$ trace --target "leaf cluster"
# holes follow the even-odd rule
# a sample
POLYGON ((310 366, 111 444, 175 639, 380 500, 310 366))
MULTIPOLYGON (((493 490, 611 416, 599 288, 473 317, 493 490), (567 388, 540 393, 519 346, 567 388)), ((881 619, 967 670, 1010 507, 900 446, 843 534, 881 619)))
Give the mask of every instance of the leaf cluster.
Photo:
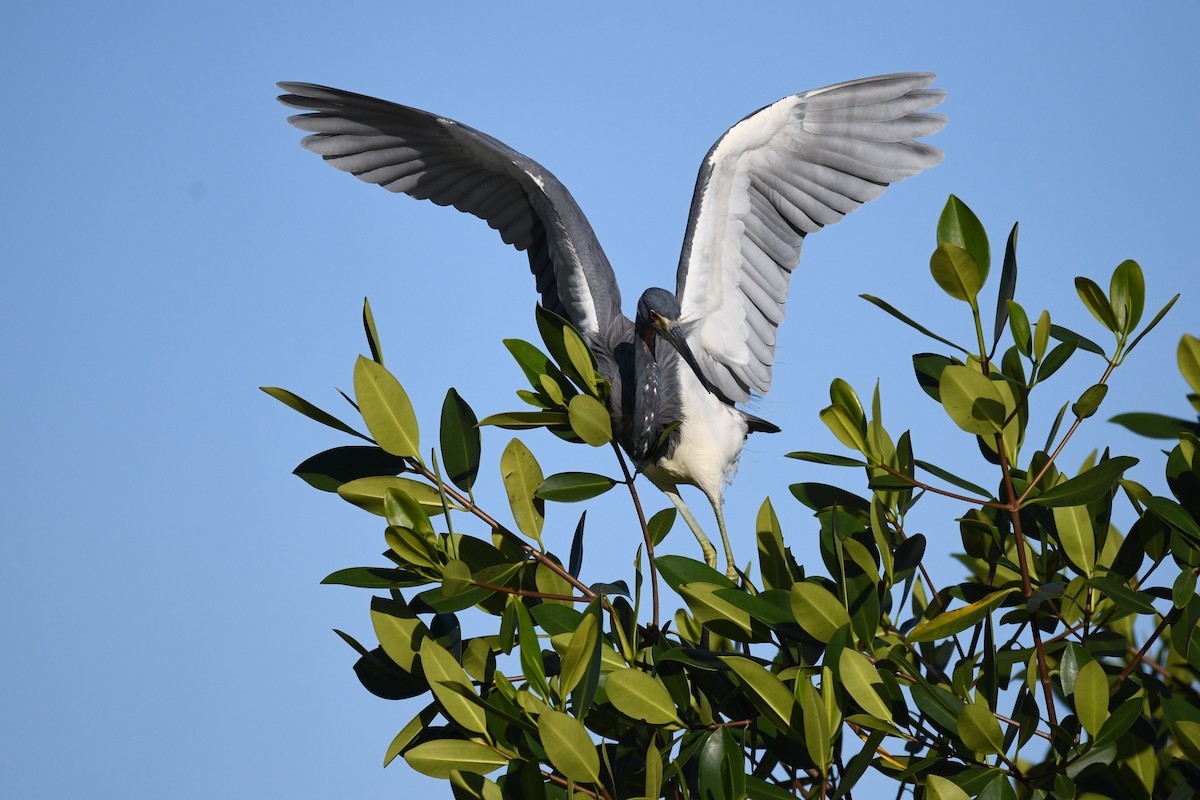
MULTIPOLYGON (((579 333, 549 312, 537 311, 544 350, 525 341, 505 341, 530 386, 517 394, 532 409, 478 417, 453 388, 445 395, 435 447, 423 456, 418 422, 401 384, 386 367, 368 304, 363 318, 372 357, 357 359, 354 406, 367 435, 281 388, 265 391, 310 418, 368 442, 319 453, 295 468, 301 478, 382 518, 386 564, 338 570, 324 581, 369 589, 376 648, 340 634, 359 656, 353 668, 366 689, 389 700, 417 699, 418 709, 386 750, 385 765, 400 756, 412 769, 448 781, 456 798, 720 798, 849 797, 868 770, 928 798, 1183 798, 1200 787, 1200 594, 1200 441, 1191 422, 1163 417, 1116 420, 1176 440, 1166 459, 1166 495, 1156 495, 1130 475, 1138 459, 1097 451, 1072 475, 1060 464, 1062 450, 1104 403, 1111 375, 1171 307, 1173 298, 1142 328, 1147 289, 1139 265, 1125 260, 1113 271, 1107 292, 1089 278, 1076 279, 1080 301, 1111 339, 1107 348, 1017 303, 1017 225, 1006 239, 993 317, 986 332, 980 302, 992 269, 985 228, 963 201, 951 196, 940 219, 930 269, 935 284, 965 307, 976 341, 956 344, 874 296, 865 299, 946 348, 912 356, 915 377, 950 431, 933 457, 941 461, 952 448, 980 455, 979 470, 964 475, 923 459, 909 432, 889 433, 878 386, 867 405, 847 382, 835 378, 821 419, 850 454, 797 451, 791 457, 862 476, 855 491, 822 482, 796 483, 790 493, 810 513, 811 527, 796 533, 819 542, 820 564, 797 563, 770 498, 753 521, 758 565, 734 581, 694 559, 653 553, 674 523, 674 509, 645 518, 634 479, 613 439, 607 408, 611 389, 579 333), (544 546, 545 503, 586 501, 621 484, 627 488, 642 538, 630 577, 583 582, 586 511, 574 528, 566 560, 544 546), (547 476, 522 440, 512 439, 497 459, 512 525, 477 504, 472 491, 482 464, 479 425, 545 430, 582 446, 611 446, 621 479, 576 471, 547 476), (1040 387, 1081 354, 1093 359, 1098 378, 1055 414, 1039 409, 1040 387), (944 550, 956 535, 963 574, 957 582, 932 575, 925 557, 930 542, 944 550), (954 504, 956 517, 927 534, 915 529, 913 508, 935 496, 954 504), (1041 447, 1026 442, 1032 419, 1053 418, 1041 447), (660 611, 659 582, 680 602, 665 622, 660 611), (486 634, 464 639, 463 614, 486 634)), ((1200 412, 1200 341, 1185 335, 1177 359, 1200 412)))

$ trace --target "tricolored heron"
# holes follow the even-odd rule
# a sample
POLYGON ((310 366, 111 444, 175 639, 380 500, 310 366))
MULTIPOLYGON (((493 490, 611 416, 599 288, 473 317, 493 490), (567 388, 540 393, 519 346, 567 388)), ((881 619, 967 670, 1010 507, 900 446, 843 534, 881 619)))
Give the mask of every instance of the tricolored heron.
POLYGON ((707 564, 716 567, 716 551, 677 492, 679 484, 696 485, 714 507, 731 579, 737 575, 722 511, 722 497, 748 433, 780 429, 736 407, 770 388, 777 329, 784 317, 789 281, 806 235, 838 221, 895 182, 939 163, 942 151, 914 139, 937 133, 945 124, 944 116, 922 112, 941 103, 945 92, 927 88, 933 74, 905 73, 861 79, 786 97, 740 120, 712 146, 701 165, 677 270, 675 293, 656 287, 642 293, 633 322, 623 315, 616 277, 588 222, 567 189, 544 167, 483 132, 438 115, 350 92, 304 83, 280 83, 282 104, 308 112, 289 117, 291 125, 311 133, 301 144, 339 169, 383 188, 468 212, 486 221, 507 243, 527 253, 542 305, 569 320, 584 336, 612 390, 610 408, 616 438, 647 477, 674 503, 702 546, 707 564))

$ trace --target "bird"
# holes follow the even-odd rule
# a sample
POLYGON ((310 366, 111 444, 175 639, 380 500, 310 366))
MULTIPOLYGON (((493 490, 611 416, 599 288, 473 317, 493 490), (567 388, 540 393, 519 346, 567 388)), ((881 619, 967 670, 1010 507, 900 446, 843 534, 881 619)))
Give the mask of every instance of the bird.
MULTIPOLYGON (((542 307, 566 319, 580 332, 611 388, 609 407, 615 437, 640 472, 669 498, 700 543, 706 565, 717 568, 717 552, 678 491, 681 485, 697 486, 712 506, 724 549, 727 577, 739 578, 722 510, 723 496, 749 433, 781 430, 740 407, 770 390, 779 324, 783 323, 790 280, 806 236, 836 222, 895 183, 940 163, 943 151, 917 140, 939 132, 947 123, 944 115, 927 112, 945 99, 930 73, 912 72, 857 79, 787 96, 755 111, 732 126, 711 146, 700 166, 677 268, 675 292, 651 287, 640 296, 633 321, 624 315, 615 274, 586 217, 566 187, 547 168, 487 134, 445 116, 351 92, 308 83, 281 82, 279 102, 297 111, 287 122, 308 134, 300 143, 336 168, 385 189, 473 214, 497 231, 504 242, 526 253, 542 307)), ((631 187, 637 177, 613 173, 631 187)))

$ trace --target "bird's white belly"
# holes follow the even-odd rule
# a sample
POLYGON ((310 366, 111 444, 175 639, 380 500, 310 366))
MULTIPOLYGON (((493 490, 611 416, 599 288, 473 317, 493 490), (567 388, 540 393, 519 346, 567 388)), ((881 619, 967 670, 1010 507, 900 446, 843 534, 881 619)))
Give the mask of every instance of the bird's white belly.
POLYGON ((737 459, 746 439, 748 428, 743 414, 725 403, 704 388, 683 360, 679 358, 677 366, 683 405, 677 445, 670 457, 660 460, 656 466, 670 476, 673 481, 695 485, 715 502, 720 501, 725 483, 731 480, 736 469, 737 459))

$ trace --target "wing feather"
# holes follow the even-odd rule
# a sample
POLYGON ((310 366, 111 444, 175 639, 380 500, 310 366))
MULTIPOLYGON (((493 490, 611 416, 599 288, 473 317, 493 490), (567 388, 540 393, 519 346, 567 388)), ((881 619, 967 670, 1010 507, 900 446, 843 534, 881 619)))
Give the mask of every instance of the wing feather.
POLYGON ((279 98, 284 105, 306 112, 289 117, 290 124, 309 133, 300 143, 336 168, 387 189, 475 215, 497 230, 504 242, 526 252, 543 305, 562 315, 595 340, 623 317, 616 279, 591 227, 566 188, 547 169, 490 136, 455 121, 420 110, 345 91, 303 83, 279 83, 286 93, 279 98))
POLYGON ((784 318, 790 274, 798 263, 804 236, 838 220, 881 194, 887 186, 939 163, 942 151, 913 139, 934 134, 946 125, 944 116, 922 112, 941 103, 944 92, 925 88, 934 78, 928 73, 907 73, 857 80, 787 97, 743 119, 713 145, 701 167, 677 274, 677 292, 688 340, 707 379, 730 402, 747 402, 752 392, 765 393, 770 387, 777 328, 784 318))

